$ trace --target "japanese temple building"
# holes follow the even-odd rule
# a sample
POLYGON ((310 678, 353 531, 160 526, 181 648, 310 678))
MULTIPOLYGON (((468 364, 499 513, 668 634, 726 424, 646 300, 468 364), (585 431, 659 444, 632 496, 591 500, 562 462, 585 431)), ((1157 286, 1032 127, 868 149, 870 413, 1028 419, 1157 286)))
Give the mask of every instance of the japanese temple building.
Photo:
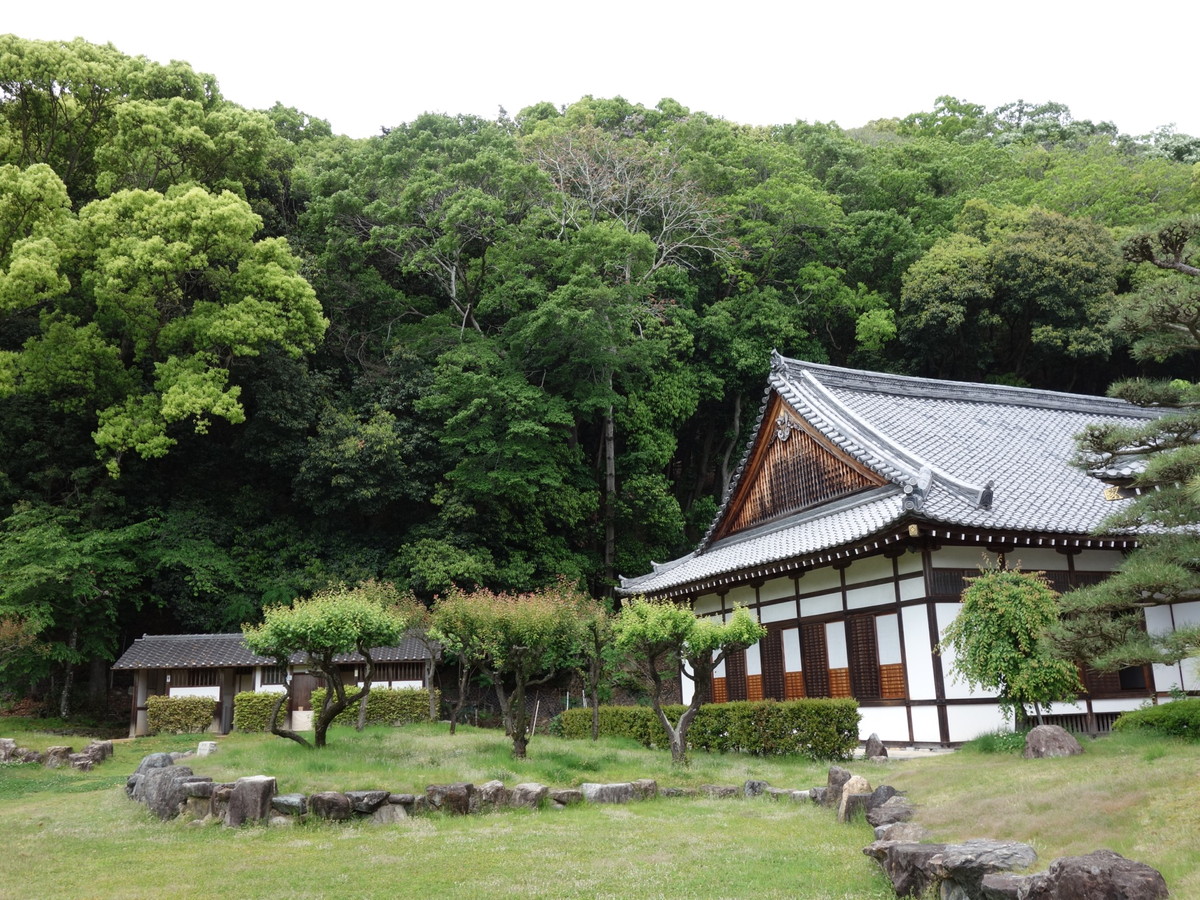
MULTIPOLYGON (((713 685, 713 700, 852 696, 860 702, 862 737, 873 733, 894 744, 953 744, 1005 725, 996 697, 972 691, 952 674, 952 657, 935 651, 943 630, 957 613, 965 580, 995 562, 1042 572, 1061 593, 1106 578, 1136 544, 1134 536, 1096 533, 1126 494, 1072 464, 1076 436, 1090 423, 1138 424, 1159 414, 1113 399, 986 384, 937 381, 807 363, 775 354, 756 430, 709 531, 694 552, 620 583, 620 594, 668 598, 689 604, 698 616, 722 617, 744 604, 769 630, 760 643, 725 660, 713 685)), ((1073 704, 1054 704, 1052 721, 1083 731, 1106 731, 1116 715, 1177 687, 1200 689, 1194 665, 1141 667, 1105 674, 1084 670, 1085 693, 1073 704)), ((1200 619, 1200 601, 1146 609, 1147 627, 1157 632, 1200 619)))

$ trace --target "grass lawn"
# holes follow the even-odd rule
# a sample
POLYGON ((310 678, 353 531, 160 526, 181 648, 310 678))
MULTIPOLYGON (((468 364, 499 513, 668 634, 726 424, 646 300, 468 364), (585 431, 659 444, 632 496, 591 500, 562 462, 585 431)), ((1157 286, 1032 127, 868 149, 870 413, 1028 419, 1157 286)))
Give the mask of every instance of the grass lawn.
MULTIPOLYGON (((582 806, 560 811, 507 811, 465 818, 429 816, 393 826, 310 824, 289 828, 230 829, 158 822, 124 796, 124 779, 146 752, 194 748, 196 735, 118 742, 116 756, 91 773, 13 766, 0 768, 0 814, 6 839, 0 862, 0 897, 372 897, 393 895, 443 897, 730 897, 891 898, 891 887, 860 850, 873 838, 865 822, 838 826, 830 810, 766 800, 667 799, 617 806, 582 806)), ((849 766, 876 784, 886 781, 907 792, 938 841, 990 836, 1026 841, 1038 849, 1041 869, 1055 858, 1106 847, 1162 870, 1174 897, 1200 896, 1200 859, 1193 842, 1200 828, 1200 746, 1131 734, 1086 743, 1084 757, 1027 761, 1015 755, 971 752, 849 766)), ((500 733, 467 728, 451 739, 443 725, 331 731, 329 747, 317 753, 268 735, 232 735, 221 739, 218 755, 187 761, 198 772, 222 781, 249 774, 274 774, 282 792, 370 788, 417 792, 430 782, 503 780, 509 787, 526 780, 561 786, 652 777, 661 785, 738 784, 752 776, 782 787, 823 785, 827 766, 806 761, 695 754, 690 769, 673 772, 668 756, 621 740, 567 741, 538 734, 525 761, 513 760, 500 733)), ((21 731, 0 718, 0 734, 34 747, 87 741, 21 731)))
MULTIPOLYGON (((963 751, 930 758, 894 761, 887 764, 887 781, 907 793, 918 807, 917 820, 933 831, 935 841, 954 841, 976 837, 1018 840, 1032 845, 1039 854, 1038 872, 1060 856, 1085 854, 1104 847, 1160 870, 1173 897, 1200 897, 1200 858, 1195 841, 1200 831, 1200 745, 1142 734, 1120 734, 1096 740, 1083 739, 1084 755, 1060 759, 1024 760, 1018 755, 963 751)), ((863 773, 875 783, 870 769, 863 773)))
MULTIPOLYGON (((830 810, 766 800, 659 799, 625 806, 581 806, 559 811, 504 811, 477 817, 416 817, 396 826, 309 824, 296 827, 231 829, 158 822, 124 796, 124 779, 149 751, 194 748, 196 735, 118 742, 115 757, 90 773, 13 766, 0 768, 0 813, 6 839, 0 878, 0 897, 379 897, 392 895, 443 897, 738 897, 887 898, 895 896, 874 863, 860 853, 872 836, 865 822, 838 827, 830 810)), ((501 733, 466 728, 451 739, 445 725, 332 731, 328 748, 316 753, 271 736, 233 735, 221 739, 218 755, 187 761, 195 771, 222 780, 255 773, 275 775, 281 792, 368 788, 420 792, 430 782, 504 780, 508 787, 526 780, 561 786, 652 777, 667 785, 738 784, 753 776, 787 788, 824 784, 827 766, 809 762, 698 754, 688 771, 673 773, 666 753, 652 753, 626 741, 569 741, 537 735, 526 761, 513 760, 501 733)), ((0 736, 14 736, 21 745, 43 747, 72 740, 13 731, 0 719, 0 736)))

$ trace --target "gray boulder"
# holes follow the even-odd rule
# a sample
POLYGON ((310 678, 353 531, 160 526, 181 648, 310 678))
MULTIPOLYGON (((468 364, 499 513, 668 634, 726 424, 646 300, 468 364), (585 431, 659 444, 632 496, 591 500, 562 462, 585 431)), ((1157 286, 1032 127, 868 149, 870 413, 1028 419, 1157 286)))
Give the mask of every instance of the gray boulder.
POLYGON ((474 792, 474 785, 469 783, 458 782, 446 785, 428 785, 425 794, 428 809, 445 812, 454 815, 465 815, 470 813, 472 796, 474 792))
POLYGON ((391 824, 395 824, 408 818, 408 814, 402 804, 383 803, 370 814, 370 819, 373 824, 387 825, 391 824))
POLYGON ((230 827, 237 827, 247 822, 265 822, 271 815, 271 803, 276 791, 276 778, 269 776, 258 775, 241 777, 235 782, 229 801, 224 813, 225 824, 230 827))
POLYGON ((946 900, 977 900, 981 895, 981 883, 985 875, 1000 872, 1011 872, 1028 868, 1036 862, 1037 855, 1033 848, 1023 843, 982 839, 976 839, 946 846, 944 852, 929 859, 931 871, 943 884, 941 895, 946 900))
POLYGON ((581 791, 576 789, 550 789, 548 796, 556 808, 561 808, 582 803, 584 799, 581 791))
POLYGON ((918 843, 928 841, 931 836, 931 832, 923 826, 910 822, 898 822, 876 826, 874 830, 876 841, 884 841, 918 843))
POLYGON ((308 807, 312 815, 322 819, 337 821, 348 820, 352 814, 351 800, 343 793, 331 791, 314 793, 308 799, 308 807))
POLYGON ((921 897, 936 881, 931 868, 930 860, 944 851, 946 845, 942 844, 907 842, 877 841, 865 847, 863 852, 878 861, 891 882, 897 895, 901 897, 921 897))
POLYGON ((837 808, 840 804, 843 787, 853 775, 847 770, 838 766, 831 766, 828 771, 827 785, 819 801, 821 805, 833 808, 837 808))
POLYGON ((866 810, 868 801, 873 794, 873 790, 869 782, 863 777, 855 775, 851 777, 842 784, 837 816, 838 822, 847 822, 857 814, 866 810))
POLYGON ((769 783, 761 780, 751 779, 745 782, 743 786, 743 795, 746 797, 754 797, 762 795, 769 787, 769 783))
POLYGON ((1031 900, 1132 900, 1158 900, 1169 896, 1166 884, 1161 874, 1148 865, 1130 860, 1110 850, 1102 849, 1083 856, 1062 858, 1054 861, 1046 872, 1032 878, 1036 880, 1021 897, 1031 900))
POLYGON ((17 747, 16 740, 9 738, 0 738, 0 762, 7 762, 13 759, 17 747))
POLYGON ((656 781, 652 779, 637 779, 631 783, 632 785, 634 794, 637 799, 651 799, 657 797, 658 793, 658 786, 656 781))
POLYGON ((741 794, 741 790, 735 786, 730 786, 703 784, 697 789, 705 795, 713 798, 722 799, 727 799, 739 796, 741 794))
POLYGON ((498 809, 509 805, 510 793, 505 787, 501 780, 491 780, 477 787, 476 794, 479 800, 480 810, 498 809))
POLYGON ((74 754, 74 749, 69 746, 51 746, 45 752, 45 766, 49 768, 60 768, 67 765, 70 757, 74 754))
POLYGON ((628 803, 636 797, 633 783, 625 782, 623 783, 604 784, 596 783, 584 783, 580 785, 580 790, 585 801, 589 803, 628 803))
POLYGON ((872 733, 865 743, 864 754, 865 758, 872 760, 879 759, 886 759, 888 755, 887 750, 876 733, 872 733))
POLYGON ((308 808, 307 795, 300 793, 288 793, 286 794, 278 794, 273 797, 271 803, 271 809, 282 815, 300 817, 306 813, 308 808))
POLYGON ((374 813, 379 807, 387 802, 389 795, 389 791, 377 790, 345 791, 346 795, 351 802, 352 810, 356 814, 368 815, 374 813))
POLYGON ((522 807, 534 809, 539 809, 549 792, 548 786, 538 783, 522 783, 516 785, 512 790, 509 803, 514 807, 522 807))
POLYGON ((134 799, 141 800, 159 819, 168 820, 178 816, 188 797, 187 785, 194 777, 190 767, 173 766, 154 768, 144 773, 135 788, 134 799))
POLYGON ((152 769, 165 767, 174 765, 175 761, 170 753, 152 753, 144 757, 135 771, 135 774, 143 774, 152 769))
POLYGON ((874 826, 882 826, 909 821, 914 817, 915 809, 910 801, 906 798, 898 794, 888 798, 883 803, 868 808, 866 815, 868 823, 874 826))
POLYGON ((1082 754, 1083 750, 1077 739, 1064 729, 1055 725, 1041 725, 1032 729, 1027 736, 1023 753, 1023 758, 1046 758, 1072 756, 1082 754))

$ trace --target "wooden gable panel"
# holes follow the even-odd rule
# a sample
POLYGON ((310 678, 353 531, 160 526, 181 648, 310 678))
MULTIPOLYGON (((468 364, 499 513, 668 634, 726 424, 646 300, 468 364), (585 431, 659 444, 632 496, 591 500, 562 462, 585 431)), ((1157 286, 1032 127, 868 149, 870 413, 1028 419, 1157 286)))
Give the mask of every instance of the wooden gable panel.
POLYGON ((779 396, 775 395, 771 400, 761 428, 734 497, 730 501, 724 520, 714 535, 714 540, 780 517, 866 489, 883 485, 887 481, 834 447, 797 415, 779 396))

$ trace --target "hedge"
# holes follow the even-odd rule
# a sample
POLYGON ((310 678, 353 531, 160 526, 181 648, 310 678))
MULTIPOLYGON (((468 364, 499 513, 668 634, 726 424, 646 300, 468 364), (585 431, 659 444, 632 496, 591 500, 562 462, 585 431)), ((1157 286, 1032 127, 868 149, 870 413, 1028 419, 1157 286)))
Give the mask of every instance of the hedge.
POLYGON ((200 696, 181 696, 173 697, 161 695, 147 697, 147 727, 150 734, 167 733, 197 733, 206 731, 210 728, 217 703, 216 699, 200 696))
MULTIPOLYGON (((800 754, 816 760, 848 760, 858 744, 859 705, 853 699, 805 699, 788 701, 731 702, 701 706, 689 731, 688 740, 690 748, 721 752, 737 751, 757 755, 800 754)), ((629 737, 651 748, 668 747, 666 733, 649 706, 600 706, 600 735, 629 737)), ((563 736, 573 738, 591 737, 591 709, 581 707, 562 712, 560 721, 563 736)), ((666 714, 675 722, 685 709, 681 704, 665 707, 666 714)))
MULTIPOLYGON (((242 732, 265 732, 269 730, 271 713, 275 703, 281 697, 281 692, 255 692, 250 691, 238 693, 234 698, 233 729, 242 732)), ((281 718, 288 713, 285 706, 281 711, 281 718)))
MULTIPOLYGON (((391 724, 396 725, 429 720, 429 695, 426 689, 403 689, 373 688, 368 696, 366 724, 391 724)), ((359 705, 355 703, 336 717, 334 723, 342 725, 353 725, 357 723, 359 705)), ((312 707, 314 714, 321 709, 325 693, 324 687, 312 691, 312 707)), ((440 692, 435 692, 435 700, 440 708, 440 692)))
POLYGON ((1142 731, 1183 738, 1191 742, 1200 742, 1200 697, 1191 699, 1177 700, 1124 713, 1113 723, 1113 730, 1124 732, 1142 731))

